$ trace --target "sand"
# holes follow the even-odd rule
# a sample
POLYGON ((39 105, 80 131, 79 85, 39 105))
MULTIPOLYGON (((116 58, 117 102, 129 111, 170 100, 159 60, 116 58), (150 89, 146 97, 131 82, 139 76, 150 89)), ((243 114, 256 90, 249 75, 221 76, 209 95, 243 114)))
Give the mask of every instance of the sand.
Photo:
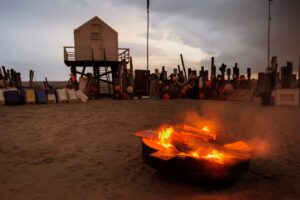
POLYGON ((86 103, 35 105, 28 105, 12 107, 0 106, 0 200, 37 199, 69 200, 92 199, 188 199, 192 200, 198 199, 300 199, 300 107, 264 107, 245 102, 201 101, 197 100, 172 100, 168 101, 154 100, 137 100, 123 101, 103 99, 86 103), (251 140, 255 138, 255 146, 262 150, 252 159, 250 169, 234 184, 227 188, 220 190, 207 191, 196 185, 184 182, 176 182, 169 180, 144 163, 141 156, 141 141, 132 135, 135 131, 158 127, 163 123, 181 123, 185 118, 184 113, 194 112, 206 119, 216 121, 220 140, 229 141, 238 139, 251 140))

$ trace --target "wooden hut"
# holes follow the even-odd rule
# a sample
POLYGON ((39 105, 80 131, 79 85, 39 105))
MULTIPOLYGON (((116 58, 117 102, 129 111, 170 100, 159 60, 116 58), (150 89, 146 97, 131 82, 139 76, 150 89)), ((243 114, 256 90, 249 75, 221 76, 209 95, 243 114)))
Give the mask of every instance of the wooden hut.
POLYGON ((119 83, 119 77, 122 67, 129 62, 130 52, 129 48, 118 48, 118 32, 111 27, 99 18, 96 16, 74 30, 74 47, 66 46, 64 48, 64 61, 67 66, 71 68, 71 74, 75 76, 78 74, 82 76, 86 75, 86 67, 93 67, 93 76, 97 81, 97 91, 98 95, 112 94, 112 85, 119 83))
POLYGON ((79 27, 74 30, 75 57, 76 60, 88 60, 93 59, 96 61, 106 60, 111 61, 118 61, 118 33, 112 28, 100 19, 100 18, 96 16, 79 27))

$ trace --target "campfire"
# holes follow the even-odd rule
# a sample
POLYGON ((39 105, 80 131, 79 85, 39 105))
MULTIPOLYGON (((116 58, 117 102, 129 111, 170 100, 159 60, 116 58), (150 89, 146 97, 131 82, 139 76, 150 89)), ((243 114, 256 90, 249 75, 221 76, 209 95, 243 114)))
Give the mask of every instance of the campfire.
POLYGON ((187 124, 171 126, 164 126, 156 130, 147 130, 138 132, 133 135, 142 138, 142 152, 144 160, 151 166, 164 174, 174 177, 186 178, 195 180, 219 182, 235 180, 248 169, 252 153, 252 149, 250 145, 245 142, 240 140, 225 144, 222 144, 217 141, 217 134, 207 126, 197 127, 187 124))

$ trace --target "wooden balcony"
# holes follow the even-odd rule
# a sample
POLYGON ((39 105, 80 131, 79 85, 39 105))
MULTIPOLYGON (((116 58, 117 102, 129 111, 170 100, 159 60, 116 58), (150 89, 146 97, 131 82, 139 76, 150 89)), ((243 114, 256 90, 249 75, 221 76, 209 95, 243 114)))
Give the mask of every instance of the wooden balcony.
POLYGON ((99 56, 104 59, 96 59, 100 57, 98 56, 100 55, 95 55, 92 48, 85 48, 75 49, 75 47, 69 46, 65 46, 64 49, 64 61, 67 66, 97 66, 112 65, 116 65, 124 61, 128 64, 130 57, 130 49, 128 48, 119 48, 118 51, 118 55, 109 50, 103 50, 103 54, 99 56), (76 55, 76 50, 81 52, 80 53, 80 57, 76 55))

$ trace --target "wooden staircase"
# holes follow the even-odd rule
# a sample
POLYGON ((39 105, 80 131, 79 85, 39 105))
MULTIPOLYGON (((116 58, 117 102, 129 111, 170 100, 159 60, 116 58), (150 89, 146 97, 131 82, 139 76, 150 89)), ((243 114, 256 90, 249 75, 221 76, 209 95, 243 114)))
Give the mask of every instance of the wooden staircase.
POLYGON ((102 96, 109 96, 113 94, 112 89, 112 84, 110 84, 111 80, 109 73, 108 68, 106 65, 105 67, 101 67, 99 72, 100 76, 99 89, 99 95, 102 96))

